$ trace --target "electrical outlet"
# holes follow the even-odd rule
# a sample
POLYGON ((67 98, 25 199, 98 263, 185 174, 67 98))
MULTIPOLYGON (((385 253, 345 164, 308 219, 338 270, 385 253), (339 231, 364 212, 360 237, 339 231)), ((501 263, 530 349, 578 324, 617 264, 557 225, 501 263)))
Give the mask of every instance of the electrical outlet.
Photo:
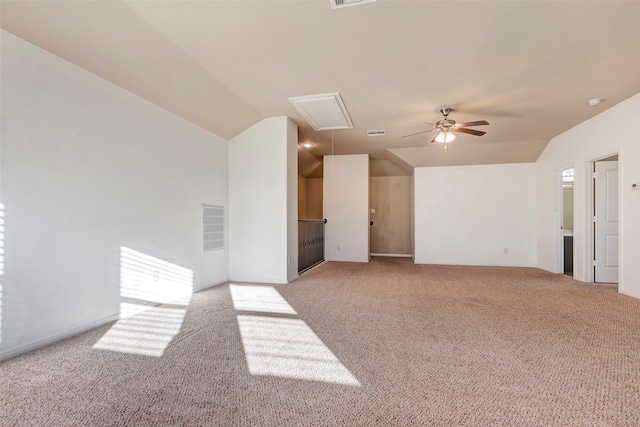
POLYGON ((508 248, 504 248, 504 249, 503 253, 506 254, 508 254, 508 248))
POLYGON ((339 243, 337 246, 337 250, 340 250, 341 249, 341 245, 339 243))

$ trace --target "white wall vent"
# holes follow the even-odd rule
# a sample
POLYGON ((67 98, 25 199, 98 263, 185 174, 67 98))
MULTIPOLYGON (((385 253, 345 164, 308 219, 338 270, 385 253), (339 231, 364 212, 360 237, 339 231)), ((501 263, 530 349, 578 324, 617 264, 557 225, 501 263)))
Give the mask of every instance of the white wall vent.
POLYGON ((330 0, 331 5, 333 10, 334 9, 341 8, 359 5, 376 2, 378 0, 330 0))
POLYGON ((367 134, 369 137, 384 136, 386 135, 386 129, 381 129, 379 130, 367 130, 367 134))
POLYGON ((222 206, 206 205, 202 205, 202 225, 203 247, 203 252, 224 249, 224 209, 222 206))
POLYGON ((287 98, 289 101, 316 131, 331 130, 353 128, 352 122, 340 95, 338 92, 324 94, 294 97, 287 98))

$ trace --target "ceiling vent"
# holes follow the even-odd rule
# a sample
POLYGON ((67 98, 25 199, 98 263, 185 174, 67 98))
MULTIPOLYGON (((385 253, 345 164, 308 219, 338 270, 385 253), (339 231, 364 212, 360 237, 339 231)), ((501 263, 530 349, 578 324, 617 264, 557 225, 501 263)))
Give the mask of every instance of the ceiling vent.
POLYGON ((378 1, 376 0, 330 0, 331 5, 332 9, 335 9, 347 7, 361 5, 368 3, 372 3, 378 1))
POLYGON ((369 137, 384 136, 386 135, 386 129, 382 129, 380 130, 367 130, 367 134, 369 137))
POLYGON ((343 129, 354 128, 345 106, 339 93, 331 93, 287 98, 289 101, 316 131, 343 129))

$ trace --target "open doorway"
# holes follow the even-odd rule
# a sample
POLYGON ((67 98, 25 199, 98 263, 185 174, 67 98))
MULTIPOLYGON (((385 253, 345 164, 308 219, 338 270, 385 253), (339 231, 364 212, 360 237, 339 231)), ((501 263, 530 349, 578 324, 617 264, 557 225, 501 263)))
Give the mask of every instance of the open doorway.
POLYGON ((562 249, 562 255, 563 265, 562 272, 566 275, 573 277, 574 253, 574 247, 573 243, 574 235, 574 186, 575 168, 570 168, 562 171, 562 249))
POLYGON ((370 256, 411 257, 411 176, 371 176, 370 181, 370 256))
POLYGON ((411 239, 412 173, 390 160, 371 158, 370 163, 369 193, 370 223, 369 232, 370 256, 411 257, 411 239))

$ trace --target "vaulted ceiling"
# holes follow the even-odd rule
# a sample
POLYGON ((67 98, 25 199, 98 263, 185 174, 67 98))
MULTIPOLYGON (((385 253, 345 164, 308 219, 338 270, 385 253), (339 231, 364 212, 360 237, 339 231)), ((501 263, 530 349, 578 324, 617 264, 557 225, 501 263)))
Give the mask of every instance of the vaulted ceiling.
POLYGON ((378 160, 375 174, 405 173, 412 167, 523 162, 535 161, 551 138, 640 91, 640 1, 467 1, 416 1, 384 0, 342 9, 332 9, 328 0, 290 1, 1 1, 0 10, 2 28, 229 140, 264 117, 288 115, 299 125, 299 140, 315 144, 309 149, 299 147, 300 171, 304 176, 317 176, 322 155, 367 153, 378 160), (354 129, 315 132, 286 98, 339 91, 353 121, 354 129), (461 133, 445 154, 441 144, 431 144, 432 133, 401 137, 432 128, 429 124, 442 118, 438 110, 446 106, 455 108, 450 117, 456 121, 487 120, 482 138, 461 133), (367 137, 367 129, 386 129, 386 136, 367 137), (604 101, 593 108, 585 101, 596 96, 604 101))

